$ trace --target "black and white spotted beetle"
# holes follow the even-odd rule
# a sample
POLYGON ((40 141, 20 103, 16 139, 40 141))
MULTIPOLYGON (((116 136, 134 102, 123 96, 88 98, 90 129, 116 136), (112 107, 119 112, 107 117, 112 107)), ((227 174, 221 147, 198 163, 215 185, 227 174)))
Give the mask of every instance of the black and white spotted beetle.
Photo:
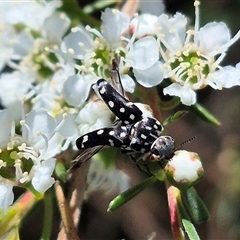
MULTIPOLYGON (((126 99, 105 80, 100 78, 95 85, 102 99, 108 107, 116 116, 118 118, 111 127, 102 128, 88 133, 78 138, 76 144, 79 149, 84 149, 95 148, 99 146, 110 146, 120 148, 123 153, 129 153, 133 159, 137 156, 136 162, 139 158, 154 161, 168 160, 173 157, 175 149, 173 137, 167 136, 160 136, 163 130, 161 123, 156 119, 152 117, 144 117, 142 111, 134 104, 126 99)), ((94 155, 97 151, 95 149, 94 155)))

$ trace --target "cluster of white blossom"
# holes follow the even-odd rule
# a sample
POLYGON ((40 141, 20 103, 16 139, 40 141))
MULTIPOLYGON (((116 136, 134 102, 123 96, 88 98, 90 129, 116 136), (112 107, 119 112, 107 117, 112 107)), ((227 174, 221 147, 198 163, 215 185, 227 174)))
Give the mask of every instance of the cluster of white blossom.
POLYGON ((75 141, 78 136, 90 131, 110 125, 112 114, 102 101, 93 97, 86 103, 93 84, 100 78, 109 78, 109 70, 114 59, 119 59, 119 70, 125 91, 133 93, 135 88, 135 81, 146 87, 152 87, 159 84, 167 78, 173 82, 164 89, 164 94, 178 96, 184 105, 192 105, 197 101, 195 91, 209 85, 215 89, 228 88, 240 84, 240 65, 221 67, 220 64, 224 57, 228 48, 240 37, 240 31, 232 39, 229 30, 225 24, 212 22, 199 29, 199 2, 195 1, 196 18, 194 29, 188 27, 187 17, 177 12, 173 17, 163 14, 157 16, 146 12, 131 18, 118 10, 107 8, 102 14, 102 22, 100 30, 86 26, 79 25, 70 29, 71 22, 64 12, 58 11, 61 1, 36 1, 26 2, 18 1, 0 2, 0 72, 0 101, 2 110, 0 110, 0 208, 7 208, 13 201, 12 187, 26 184, 30 182, 35 189, 40 192, 46 191, 55 181, 51 176, 55 166, 55 155, 70 146, 76 149, 75 141))

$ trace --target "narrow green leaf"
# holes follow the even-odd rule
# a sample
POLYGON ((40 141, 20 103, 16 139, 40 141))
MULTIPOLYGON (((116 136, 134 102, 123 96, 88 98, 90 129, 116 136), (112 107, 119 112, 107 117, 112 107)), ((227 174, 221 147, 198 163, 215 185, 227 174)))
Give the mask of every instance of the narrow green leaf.
POLYGON ((194 226, 190 221, 186 219, 182 219, 182 223, 187 234, 190 240, 200 240, 200 237, 198 235, 194 226))
POLYGON ((172 123, 173 122, 177 120, 188 112, 189 111, 181 110, 179 111, 177 111, 177 112, 170 116, 166 119, 165 120, 163 123, 164 128, 165 127, 172 123))
POLYGON ((130 188, 121 194, 116 197, 110 202, 108 207, 108 211, 114 211, 116 210, 134 197, 139 193, 145 189, 147 187, 152 184, 156 181, 157 181, 157 177, 153 176, 151 176, 151 177, 145 180, 141 183, 131 188, 130 188))
POLYGON ((182 224, 184 228, 184 229, 188 236, 190 240, 198 240, 200 239, 193 224, 192 223, 188 213, 186 210, 185 206, 183 205, 182 198, 182 190, 181 192, 181 196, 178 200, 178 207, 182 220, 182 224))
POLYGON ((196 191, 192 186, 191 188, 187 189, 181 189, 181 195, 185 204, 186 207, 190 215, 195 223, 199 223, 208 219, 209 217, 209 213, 204 203, 200 197, 198 195, 196 191))
POLYGON ((197 103, 189 107, 189 108, 192 112, 197 113, 195 114, 203 120, 207 122, 211 123, 215 125, 220 125, 220 121, 204 107, 198 103, 197 103))

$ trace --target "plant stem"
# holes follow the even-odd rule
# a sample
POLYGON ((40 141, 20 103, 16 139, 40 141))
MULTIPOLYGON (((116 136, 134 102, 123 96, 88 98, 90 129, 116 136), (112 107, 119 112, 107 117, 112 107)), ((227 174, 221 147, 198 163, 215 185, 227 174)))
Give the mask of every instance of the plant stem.
POLYGON ((53 204, 52 200, 53 194, 52 195, 52 190, 51 188, 45 192, 44 199, 44 223, 42 235, 41 239, 44 240, 50 239, 52 227, 53 213, 53 204))

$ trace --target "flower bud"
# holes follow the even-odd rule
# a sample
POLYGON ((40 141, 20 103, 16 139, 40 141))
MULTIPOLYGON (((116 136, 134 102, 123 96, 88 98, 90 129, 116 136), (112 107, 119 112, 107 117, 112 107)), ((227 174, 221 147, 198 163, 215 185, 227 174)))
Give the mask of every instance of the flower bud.
POLYGON ((200 180, 204 173, 204 171, 199 157, 197 153, 185 151, 186 150, 178 150, 180 151, 176 151, 173 157, 169 162, 164 169, 167 178, 171 184, 179 188, 188 188, 192 186, 197 182, 200 180))

